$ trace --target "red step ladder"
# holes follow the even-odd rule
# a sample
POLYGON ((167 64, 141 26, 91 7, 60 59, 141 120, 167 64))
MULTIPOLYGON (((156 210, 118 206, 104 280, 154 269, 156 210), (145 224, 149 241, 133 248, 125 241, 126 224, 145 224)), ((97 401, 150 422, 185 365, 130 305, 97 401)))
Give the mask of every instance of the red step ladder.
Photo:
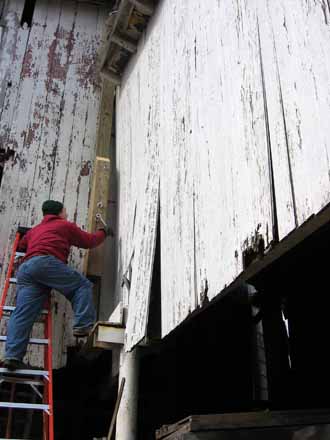
MULTIPOLYGON (((44 327, 44 339, 32 338, 28 341, 31 344, 43 345, 44 349, 44 369, 38 370, 32 369, 10 371, 5 368, 0 368, 0 394, 1 392, 1 385, 5 383, 10 383, 10 401, 4 401, 0 402, 0 408, 7 408, 7 421, 4 434, 0 432, 0 440, 7 439, 12 439, 11 435, 13 423, 13 411, 18 410, 43 411, 43 440, 54 440, 53 396, 52 369, 52 333, 51 302, 50 298, 48 298, 41 316, 44 327), (27 386, 30 391, 33 402, 14 402, 17 388, 20 384, 27 386), (39 400, 38 404, 34 402, 35 400, 39 400)), ((15 239, 10 260, 3 290, 0 301, 0 320, 8 318, 15 309, 13 305, 7 305, 8 295, 10 285, 17 283, 17 279, 13 276, 17 259, 24 256, 25 254, 17 251, 19 242, 23 235, 27 232, 28 228, 19 227, 15 239)), ((0 342, 5 342, 7 338, 6 335, 0 336, 0 342)))

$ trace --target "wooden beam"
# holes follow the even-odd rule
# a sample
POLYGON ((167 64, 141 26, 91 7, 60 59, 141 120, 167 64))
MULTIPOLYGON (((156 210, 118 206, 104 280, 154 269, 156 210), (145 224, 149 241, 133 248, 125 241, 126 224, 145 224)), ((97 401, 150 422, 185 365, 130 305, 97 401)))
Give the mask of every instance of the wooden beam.
POLYGON ((115 326, 108 322, 104 323, 100 322, 96 329, 95 336, 95 346, 104 346, 108 348, 113 348, 114 346, 123 345, 125 340, 125 329, 116 325, 115 326))
POLYGON ((100 73, 100 74, 102 78, 107 80, 114 84, 115 86, 119 86, 121 83, 121 77, 111 72, 108 69, 104 68, 103 67, 100 73))
POLYGON ((107 80, 102 82, 102 95, 101 100, 100 119, 98 131, 97 148, 96 155, 102 157, 110 157, 110 148, 112 128, 113 113, 114 101, 115 89, 116 87, 114 83, 107 80))
POLYGON ((110 426, 108 435, 107 440, 111 440, 113 435, 115 425, 119 408, 123 392, 125 383, 125 378, 122 378, 121 381, 120 387, 113 414, 110 426))
MULTIPOLYGON (((100 214, 106 220, 109 194, 110 166, 110 162, 109 158, 100 157, 96 157, 94 168, 91 192, 89 208, 88 231, 94 231, 99 225, 96 221, 96 214, 100 214)), ((103 271, 104 249, 104 243, 96 248, 89 250, 86 254, 84 268, 88 276, 101 276, 103 271)))
POLYGON ((99 321, 94 325, 92 332, 83 348, 83 352, 87 352, 92 350, 98 348, 109 350, 116 348, 120 348, 124 344, 125 336, 125 328, 121 325, 115 323, 99 321))
POLYGON ((147 0, 130 0, 131 4, 133 4, 138 10, 140 12, 145 15, 151 16, 154 12, 154 6, 152 2, 147 0))
POLYGON ((112 42, 111 38, 115 31, 120 20, 122 14, 129 0, 121 0, 115 15, 115 19, 113 24, 112 29, 108 38, 104 52, 101 62, 101 73, 107 61, 107 60, 110 47, 112 42))
POLYGON ((124 326, 119 324, 105 321, 97 321, 94 326, 84 345, 80 348, 79 354, 88 359, 93 357, 93 353, 97 352, 101 350, 106 350, 121 349, 124 343, 125 337, 125 330, 124 326))
POLYGON ((113 34, 111 37, 111 41, 123 48, 132 53, 135 53, 137 50, 137 44, 129 40, 125 37, 117 34, 113 34))

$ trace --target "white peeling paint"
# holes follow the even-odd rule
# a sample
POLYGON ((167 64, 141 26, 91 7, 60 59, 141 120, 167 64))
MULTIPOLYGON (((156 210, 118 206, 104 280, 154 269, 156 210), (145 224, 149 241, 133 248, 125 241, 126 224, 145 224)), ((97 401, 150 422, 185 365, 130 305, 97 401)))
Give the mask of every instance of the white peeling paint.
MULTIPOLYGON (((161 2, 135 57, 130 62, 121 86, 117 110, 117 132, 118 170, 120 178, 119 237, 120 246, 119 275, 126 270, 133 247, 137 251, 146 237, 139 232, 131 232, 135 209, 138 214, 147 202, 141 178, 148 166, 148 152, 144 147, 147 135, 159 150, 162 295, 162 329, 165 336, 198 306, 206 293, 210 300, 242 272, 242 253, 248 239, 258 229, 268 246, 278 236, 282 238, 330 201, 328 124, 330 113, 329 81, 330 77, 330 11, 326 2, 303 1, 223 1, 211 0, 181 1, 169 0, 161 2)), ((130 325, 127 331, 128 348, 144 336, 147 309, 134 308, 137 303, 148 303, 149 291, 130 291, 129 314, 130 325)), ((152 240, 148 227, 143 231, 152 240)), ((132 270, 138 267, 133 259, 132 270)), ((141 276, 151 276, 147 270, 141 276)))
MULTIPOLYGON (((0 69, 2 82, 6 87, 0 118, 0 135, 5 145, 15 150, 15 158, 7 163, 0 191, 0 262, 3 268, 1 275, 2 283, 7 265, 9 252, 17 225, 33 226, 41 220, 41 205, 44 200, 51 197, 65 202, 71 219, 85 227, 87 222, 90 179, 95 154, 97 123, 100 104, 100 85, 96 70, 96 61, 107 10, 78 2, 66 2, 60 3, 55 0, 37 0, 31 29, 20 29, 19 22, 23 0, 10 0, 5 21, 10 21, 13 35, 9 42, 3 34, 0 55, 0 69), (10 88, 7 83, 9 78, 12 83, 10 88), (18 11, 13 19, 13 11, 18 11)), ((67 344, 72 343, 71 320, 72 313, 70 305, 55 293, 54 304, 54 368, 65 365, 67 344)), ((80 269, 83 253, 79 251, 72 254, 71 264, 80 269)), ((32 364, 39 364, 41 352, 38 348, 30 353, 29 359, 32 364)))

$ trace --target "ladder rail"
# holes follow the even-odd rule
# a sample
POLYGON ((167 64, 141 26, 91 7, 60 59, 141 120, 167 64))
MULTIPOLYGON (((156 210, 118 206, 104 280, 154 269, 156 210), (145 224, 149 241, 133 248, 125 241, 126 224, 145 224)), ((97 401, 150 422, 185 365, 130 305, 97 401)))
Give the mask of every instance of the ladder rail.
POLYGON ((48 388, 48 397, 49 413, 48 422, 49 436, 49 440, 54 440, 54 422, 53 399, 53 383, 52 360, 52 326, 51 303, 51 293, 47 300, 47 305, 48 313, 46 317, 45 334, 45 338, 49 340, 49 344, 45 347, 45 351, 47 354, 47 359, 46 366, 48 370, 48 381, 46 385, 48 388))
MULTIPOLYGON (((11 439, 12 429, 13 410, 21 408, 33 411, 38 409, 43 411, 43 440, 54 440, 54 420, 53 397, 52 351, 52 327, 51 304, 51 295, 49 295, 46 301, 45 307, 42 313, 44 316, 44 339, 36 338, 30 338, 29 343, 42 345, 44 348, 44 370, 25 369, 21 370, 17 370, 13 373, 0 366, 0 374, 4 375, 0 379, 0 383, 7 380, 5 375, 13 374, 13 376, 7 381, 11 383, 11 391, 10 402, 0 402, 0 408, 8 408, 8 416, 5 437, 11 439), (42 404, 14 402, 16 383, 28 384, 42 399, 42 404), (43 396, 36 387, 36 384, 43 385, 43 396)), ((22 232, 19 229, 16 234, 9 262, 2 294, 0 300, 0 321, 4 315, 4 312, 13 312, 16 307, 6 305, 7 298, 10 284, 17 282, 16 278, 12 277, 15 261, 15 256, 23 256, 24 254, 17 251, 22 232)), ((5 342, 6 336, 0 335, 0 342, 5 342)))
POLYGON ((0 304, 0 320, 2 319, 3 313, 3 308, 5 304, 9 287, 10 283, 10 280, 14 265, 15 259, 15 255, 20 239, 20 234, 21 233, 17 232, 15 238, 12 250, 12 253, 10 258, 4 286, 0 304))
MULTIPOLYGON (((13 416, 13 409, 10 407, 8 411, 8 416, 6 430, 6 439, 10 439, 11 435, 11 431, 13 416)), ((16 385, 14 382, 11 386, 10 397, 10 402, 12 403, 14 399, 16 387, 16 385)))

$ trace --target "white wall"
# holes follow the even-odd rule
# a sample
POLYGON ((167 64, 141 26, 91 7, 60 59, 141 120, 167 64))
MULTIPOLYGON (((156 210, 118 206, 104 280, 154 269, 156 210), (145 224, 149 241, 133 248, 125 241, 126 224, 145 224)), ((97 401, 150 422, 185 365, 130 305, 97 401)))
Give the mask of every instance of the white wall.
MULTIPOLYGON (((120 248, 119 271, 126 270, 132 249, 138 250, 145 241, 154 243, 154 208, 157 197, 150 198, 145 188, 145 176, 151 173, 154 190, 160 178, 161 259, 162 271, 162 327, 164 336, 197 307, 207 285, 209 298, 214 297, 242 271, 242 252, 246 243, 259 225, 267 246, 273 239, 273 219, 270 164, 272 158, 279 235, 281 239, 330 201, 329 168, 330 139, 328 133, 330 110, 330 11, 327 1, 302 0, 224 0, 168 0, 162 2, 124 77, 117 101, 117 130, 118 170, 120 178, 120 248), (145 228, 132 230, 135 205, 138 219, 145 228), (150 222, 144 206, 148 204, 153 213, 150 222)), ((140 284, 131 285, 127 341, 129 349, 144 336, 150 281, 140 279, 140 284)), ((132 276, 150 277, 149 261, 143 266, 134 259, 132 263, 132 276)))
MULTIPOLYGON (((10 0, 3 16, 5 27, 2 34, 0 56, 0 138, 3 145, 15 150, 15 158, 7 163, 0 191, 0 262, 2 266, 2 281, 6 270, 9 250, 18 225, 33 226, 41 220, 41 203, 48 198, 63 201, 68 211, 70 219, 85 227, 87 222, 90 179, 94 160, 99 114, 101 88, 96 68, 96 61, 106 17, 107 10, 85 3, 73 1, 37 0, 31 28, 20 28, 20 21, 24 2, 20 0, 10 0)), ((73 338, 69 325, 71 310, 69 303, 56 296, 55 301, 54 350, 54 367, 62 366, 65 361, 66 345, 73 338)), ((81 268, 82 251, 74 250, 71 264, 81 268)), ((33 353, 31 363, 38 362, 38 352, 33 353)))

